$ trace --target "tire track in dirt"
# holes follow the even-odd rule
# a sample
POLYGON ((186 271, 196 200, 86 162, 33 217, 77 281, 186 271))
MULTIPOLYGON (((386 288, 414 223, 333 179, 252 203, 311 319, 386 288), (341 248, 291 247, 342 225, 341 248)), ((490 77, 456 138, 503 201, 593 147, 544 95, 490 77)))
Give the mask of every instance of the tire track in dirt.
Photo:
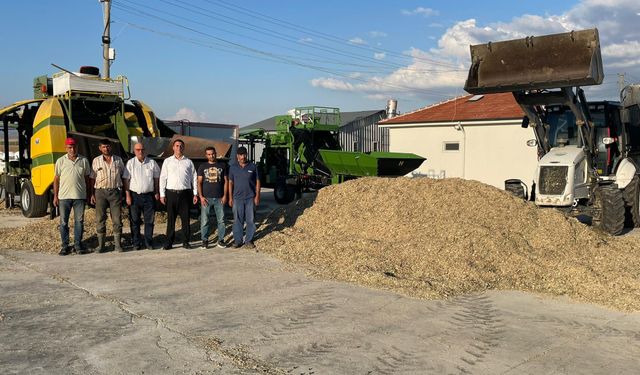
POLYGON ((459 310, 450 316, 449 321, 455 328, 456 331, 464 332, 464 336, 471 336, 467 344, 463 346, 456 368, 462 373, 473 373, 475 366, 485 361, 493 349, 499 345, 500 339, 504 332, 502 321, 499 317, 499 312, 494 306, 489 297, 485 295, 473 294, 459 297, 453 300, 450 305, 459 310))

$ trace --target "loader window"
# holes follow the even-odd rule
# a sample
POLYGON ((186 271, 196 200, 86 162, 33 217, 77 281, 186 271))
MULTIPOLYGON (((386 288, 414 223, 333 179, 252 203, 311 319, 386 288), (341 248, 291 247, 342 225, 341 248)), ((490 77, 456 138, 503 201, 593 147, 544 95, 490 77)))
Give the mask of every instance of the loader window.
POLYGON ((575 117, 571 111, 563 111, 555 111, 547 113, 547 122, 549 126, 549 143, 551 147, 556 147, 564 145, 578 145, 578 134, 575 123, 575 117))

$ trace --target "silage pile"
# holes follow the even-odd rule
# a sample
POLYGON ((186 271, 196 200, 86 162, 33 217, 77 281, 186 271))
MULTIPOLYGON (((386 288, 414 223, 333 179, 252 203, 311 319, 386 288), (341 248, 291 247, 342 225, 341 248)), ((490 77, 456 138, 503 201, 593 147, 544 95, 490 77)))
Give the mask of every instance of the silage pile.
POLYGON ((565 295, 578 300, 605 305, 628 311, 640 310, 640 253, 637 239, 612 237, 589 227, 552 209, 541 209, 498 189, 478 182, 455 179, 436 180, 423 178, 413 179, 362 178, 322 189, 313 203, 290 227, 286 222, 297 216, 304 204, 299 202, 272 214, 269 220, 276 229, 257 242, 259 250, 273 254, 286 261, 305 266, 313 273, 322 277, 358 283, 367 286, 393 290, 412 296, 424 298, 443 298, 491 289, 518 290, 555 295, 565 295))

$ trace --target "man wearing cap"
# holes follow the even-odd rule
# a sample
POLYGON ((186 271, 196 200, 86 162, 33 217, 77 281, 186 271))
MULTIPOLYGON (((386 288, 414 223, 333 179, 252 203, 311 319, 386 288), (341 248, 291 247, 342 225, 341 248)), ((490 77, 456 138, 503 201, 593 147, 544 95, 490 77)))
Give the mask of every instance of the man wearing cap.
POLYGON ((96 224, 96 229, 98 241, 98 246, 95 250, 100 253, 105 252, 105 247, 107 208, 109 208, 113 229, 115 251, 122 252, 121 240, 122 230, 122 219, 121 215, 122 195, 121 190, 123 185, 122 178, 125 168, 124 164, 121 158, 116 155, 112 155, 112 148, 110 140, 105 138, 99 142, 99 148, 101 155, 93 159, 91 179, 94 190, 91 199, 92 204, 95 204, 96 224))
POLYGON ((62 247, 58 255, 67 255, 74 249, 79 254, 83 254, 87 252, 82 243, 84 218, 85 202, 88 196, 87 192, 90 188, 90 178, 91 168, 89 164, 88 159, 78 154, 76 141, 72 138, 67 138, 65 142, 65 146, 67 153, 56 161, 54 171, 54 181, 53 188, 54 192, 53 205, 59 208, 60 216, 60 231, 62 247), (72 207, 74 211, 74 247, 69 247, 69 227, 68 223, 70 214, 72 207))
POLYGON ((126 202, 129 207, 130 226, 132 235, 133 245, 138 251, 144 248, 153 249, 153 245, 152 241, 155 215, 155 201, 159 201, 159 183, 160 169, 155 161, 145 156, 145 146, 141 143, 134 144, 134 151, 135 157, 128 160, 126 166, 123 177, 126 196, 126 202), (140 236, 141 219, 141 213, 144 219, 144 242, 140 236))
POLYGON ((189 212, 192 204, 196 204, 198 199, 197 188, 197 172, 192 161, 184 155, 185 143, 180 139, 176 139, 173 143, 172 147, 174 154, 163 161, 160 177, 160 201, 167 206, 167 218, 166 241, 164 247, 165 251, 171 249, 175 238, 175 223, 178 214, 180 216, 183 236, 183 247, 187 249, 191 248, 189 242, 191 233, 189 219, 189 212))
POLYGON ((229 172, 229 204, 233 209, 234 220, 233 229, 234 247, 238 248, 242 246, 252 249, 256 247, 253 243, 253 238, 256 228, 254 220, 255 207, 259 205, 260 199, 260 180, 256 166, 253 162, 249 162, 247 158, 247 149, 242 146, 238 148, 236 156, 238 163, 231 166, 229 172), (243 234, 246 223, 246 233, 243 234))

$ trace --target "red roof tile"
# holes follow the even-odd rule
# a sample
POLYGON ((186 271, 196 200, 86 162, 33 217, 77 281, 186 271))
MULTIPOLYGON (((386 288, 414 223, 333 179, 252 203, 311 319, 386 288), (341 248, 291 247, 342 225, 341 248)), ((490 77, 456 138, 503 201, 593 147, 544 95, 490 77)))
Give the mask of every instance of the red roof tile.
POLYGON ((497 94, 486 94, 481 99, 473 101, 468 101, 474 95, 469 95, 449 100, 445 102, 439 103, 386 120, 380 121, 380 124, 394 124, 417 123, 442 122, 485 120, 494 120, 517 119, 524 117, 524 113, 513 97, 512 93, 499 93, 497 94))

